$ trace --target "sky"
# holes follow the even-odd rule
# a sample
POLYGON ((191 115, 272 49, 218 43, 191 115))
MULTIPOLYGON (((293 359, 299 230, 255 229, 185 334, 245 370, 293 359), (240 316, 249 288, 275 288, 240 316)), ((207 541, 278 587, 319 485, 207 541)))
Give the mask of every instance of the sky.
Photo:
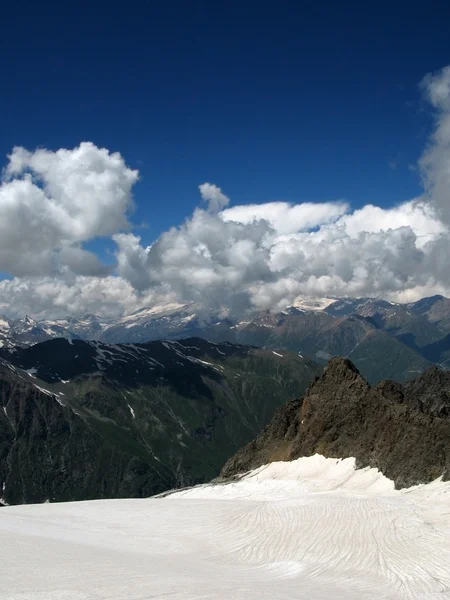
POLYGON ((301 296, 373 295, 406 302, 435 293, 450 294, 448 259, 450 140, 450 44, 448 36, 450 5, 436 0, 425 3, 287 2, 277 4, 249 2, 116 2, 107 7, 98 1, 63 4, 50 1, 43 3, 11 3, 1 11, 0 42, 2 53, 2 93, 0 97, 0 155, 3 174, 0 190, 0 312, 14 317, 27 313, 39 318, 93 312, 106 316, 118 316, 155 303, 200 301, 211 308, 234 312, 281 308, 301 296))

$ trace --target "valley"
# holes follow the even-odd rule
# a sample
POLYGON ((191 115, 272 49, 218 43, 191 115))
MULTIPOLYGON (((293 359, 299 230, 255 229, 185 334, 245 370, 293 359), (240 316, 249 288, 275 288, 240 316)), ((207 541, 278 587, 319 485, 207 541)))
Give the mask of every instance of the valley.
POLYGON ((77 340, 55 339, 25 348, 0 349, 0 486, 2 502, 10 504, 99 498, 149 496, 167 489, 204 482, 216 476, 227 459, 261 430, 279 406, 306 389, 313 377, 321 371, 320 366, 307 358, 291 353, 284 354, 226 343, 216 345, 197 338, 179 341, 156 341, 145 344, 115 345, 77 340))

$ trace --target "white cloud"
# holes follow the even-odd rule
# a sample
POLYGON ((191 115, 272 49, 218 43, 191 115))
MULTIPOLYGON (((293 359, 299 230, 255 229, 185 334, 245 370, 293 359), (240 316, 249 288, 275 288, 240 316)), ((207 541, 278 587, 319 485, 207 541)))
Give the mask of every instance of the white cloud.
MULTIPOLYGON (((261 309, 281 307, 293 302, 298 295, 316 296, 331 295, 380 295, 393 298, 404 291, 436 286, 437 281, 449 283, 445 265, 450 253, 445 249, 446 230, 423 202, 414 201, 389 209, 370 206, 336 219, 338 213, 333 205, 318 205, 317 213, 328 223, 315 231, 302 231, 311 220, 300 219, 290 227, 291 233, 279 233, 288 230, 283 221, 271 221, 278 224, 278 229, 271 226, 267 219, 249 220, 245 223, 223 219, 223 214, 216 215, 199 209, 180 227, 165 233, 150 247, 144 249, 135 235, 117 236, 119 273, 140 290, 151 289, 163 281, 182 301, 197 301, 216 308, 227 307, 234 311, 243 311, 251 307, 261 309), (324 217, 326 207, 331 211, 330 219, 324 217)), ((261 207, 261 213, 266 215, 274 210, 272 205, 261 207)), ((245 211, 240 210, 237 216, 241 219, 245 211)))
MULTIPOLYGON (((138 177, 138 173, 128 168, 120 155, 97 147, 91 143, 87 142, 72 150, 61 149, 56 152, 41 149, 31 152, 19 147, 14 148, 4 172, 4 179, 0 187, 0 270, 9 272, 13 275, 42 275, 54 273, 66 255, 74 267, 77 263, 84 271, 86 267, 81 260, 75 260, 75 255, 81 256, 80 244, 97 236, 108 236, 128 226, 127 213, 132 207, 131 189, 138 177), (60 252, 60 257, 55 259, 55 253, 60 252)), ((92 265, 93 258, 83 254, 86 260, 92 265)))
POLYGON ((434 207, 441 218, 449 226, 450 224, 450 103, 450 65, 437 72, 426 75, 421 84, 423 91, 435 110, 435 129, 430 138, 429 143, 419 162, 419 166, 429 201, 434 207))
POLYGON ((96 277, 103 268, 94 255, 75 247, 60 252, 61 261, 71 267, 60 271, 60 277, 18 278, 0 283, 0 312, 30 313, 39 317, 92 312, 105 316, 122 314, 156 302, 198 302, 212 308, 241 313, 250 309, 283 308, 300 296, 380 295, 390 299, 413 299, 438 289, 442 293, 450 293, 448 266, 450 258, 446 231, 423 202, 413 201, 390 209, 368 206, 336 219, 337 212, 330 206, 332 218, 324 218, 324 207, 319 205, 318 213, 328 223, 313 231, 304 231, 305 219, 297 221, 298 232, 293 226, 290 233, 279 234, 288 229, 282 224, 276 229, 265 219, 244 223, 223 219, 223 215, 199 209, 182 225, 165 232, 149 247, 143 246, 139 237, 132 233, 115 234, 117 267, 115 276, 96 277))
POLYGON ((143 306, 158 304, 170 298, 170 294, 165 289, 152 291, 142 295, 138 294, 129 282, 120 277, 114 276, 101 277, 73 275, 64 277, 54 277, 16 278, 0 281, 0 314, 7 314, 19 317, 27 314, 36 318, 46 318, 50 317, 59 318, 69 315, 83 315, 87 313, 92 313, 106 317, 118 317, 127 312, 132 312, 143 306))
POLYGON ((173 228, 163 234, 149 248, 143 248, 138 237, 131 234, 113 237, 118 245, 117 259, 119 275, 131 281, 135 287, 141 291, 165 283, 182 301, 194 301, 217 307, 223 305, 235 308, 243 304, 250 305, 246 287, 249 281, 272 279, 269 262, 270 245, 266 243, 271 231, 267 222, 262 221, 249 225, 232 222, 225 222, 216 214, 198 208, 191 217, 180 228, 173 228))
POLYGON ((221 218, 225 221, 233 221, 245 224, 250 224, 260 220, 266 220, 277 233, 286 234, 309 230, 322 225, 333 222, 346 213, 349 209, 348 203, 342 202, 311 203, 307 202, 295 205, 284 202, 270 202, 272 203, 241 205, 224 210, 221 214, 221 218))
POLYGON ((367 205, 362 208, 344 216, 336 222, 337 227, 342 226, 351 238, 355 238, 362 232, 375 233, 403 227, 411 227, 417 238, 416 243, 417 247, 423 247, 426 243, 442 234, 446 233, 446 228, 437 217, 432 207, 422 199, 417 199, 387 209, 372 205, 367 205))
POLYGON ((0 268, 15 275, 14 279, 0 282, 0 313, 30 314, 41 317, 92 312, 107 316, 117 316, 154 303, 195 301, 208 307, 239 313, 252 309, 281 308, 293 302, 298 295, 311 296, 374 295, 400 301, 409 301, 434 293, 450 294, 450 233, 450 67, 424 78, 422 88, 436 112, 436 124, 418 166, 425 183, 425 195, 390 208, 368 205, 353 211, 346 202, 298 203, 276 202, 229 207, 229 199, 219 187, 208 182, 199 186, 201 197, 207 204, 206 209, 199 208, 181 225, 165 232, 149 246, 144 245, 138 235, 126 231, 129 226, 127 215, 132 206, 132 188, 139 174, 128 168, 121 156, 87 143, 72 150, 30 152, 16 147, 9 158, 0 190, 0 268), (116 245, 116 265, 106 267, 96 254, 83 249, 83 243, 99 235, 110 236, 116 245))
POLYGON ((208 203, 208 208, 211 212, 216 213, 225 208, 229 203, 229 198, 224 194, 220 188, 213 184, 208 183, 204 183, 199 186, 201 196, 204 201, 208 203))
POLYGON ((72 245, 70 246, 63 246, 58 253, 55 254, 55 263, 59 272, 63 273, 67 271, 81 275, 90 276, 103 276, 111 273, 113 269, 113 265, 107 265, 103 264, 96 254, 84 249, 79 246, 72 245))

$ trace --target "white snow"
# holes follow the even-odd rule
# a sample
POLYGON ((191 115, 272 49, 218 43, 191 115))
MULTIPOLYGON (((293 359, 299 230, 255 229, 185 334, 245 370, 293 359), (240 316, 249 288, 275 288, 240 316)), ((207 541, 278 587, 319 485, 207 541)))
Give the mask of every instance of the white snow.
POLYGON ((331 304, 336 302, 336 298, 310 298, 299 296, 293 302, 292 306, 298 309, 303 309, 307 311, 318 310, 323 310, 331 304))
POLYGON ((127 405, 129 409, 133 419, 135 419, 135 412, 131 406, 129 405, 131 404, 127 404, 127 405))
MULTIPOLYGON (((38 390, 46 395, 54 398, 61 406, 65 406, 65 405, 58 396, 58 395, 46 389, 41 387, 36 384, 33 384, 38 390)), ((62 395, 65 395, 60 392, 62 395)), ((1 599, 1 594, 0 597, 1 599)))
MULTIPOLYGON (((8 506, 8 504, 5 500, 3 496, 0 496, 0 505, 3 504, 4 506, 8 506)), ((4 494, 6 487, 6 482, 3 482, 2 487, 2 493, 4 494)))
POLYGON ((0 317, 0 329, 5 330, 9 330, 10 328, 10 324, 7 320, 2 317, 0 317))
POLYGON ((213 363, 208 362, 201 359, 192 357, 188 357, 188 358, 192 359, 196 362, 198 362, 205 365, 210 366, 214 366, 213 363))
POLYGON ((395 490, 393 483, 374 469, 355 470, 354 459, 336 460, 316 456, 287 463, 274 463, 254 471, 234 484, 201 486, 163 498, 47 504, 0 508, 0 546, 3 552, 0 567, 0 597, 9 600, 214 600, 417 600, 450 599, 450 483, 436 482, 402 491, 395 490))
POLYGON ((26 373, 33 378, 37 378, 35 376, 37 372, 37 369, 35 367, 25 370, 26 373))
POLYGON ((283 357, 283 355, 278 353, 274 351, 272 351, 273 354, 279 357, 283 357))
POLYGON ((36 384, 33 384, 38 390, 46 395, 53 397, 56 395, 52 392, 46 389, 41 387, 36 384))

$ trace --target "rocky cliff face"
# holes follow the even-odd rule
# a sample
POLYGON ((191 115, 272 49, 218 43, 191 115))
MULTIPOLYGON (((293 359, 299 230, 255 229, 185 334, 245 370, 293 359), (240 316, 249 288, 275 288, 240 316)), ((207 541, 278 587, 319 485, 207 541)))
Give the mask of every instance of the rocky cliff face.
POLYGON ((322 375, 315 380, 301 399, 291 401, 279 409, 270 423, 258 437, 243 448, 225 464, 221 474, 226 479, 276 460, 289 460, 318 453, 328 457, 356 457, 358 467, 377 467, 399 487, 430 481, 442 475, 448 479, 450 474, 450 374, 434 367, 406 385, 386 380, 371 388, 348 359, 333 358, 322 375))

